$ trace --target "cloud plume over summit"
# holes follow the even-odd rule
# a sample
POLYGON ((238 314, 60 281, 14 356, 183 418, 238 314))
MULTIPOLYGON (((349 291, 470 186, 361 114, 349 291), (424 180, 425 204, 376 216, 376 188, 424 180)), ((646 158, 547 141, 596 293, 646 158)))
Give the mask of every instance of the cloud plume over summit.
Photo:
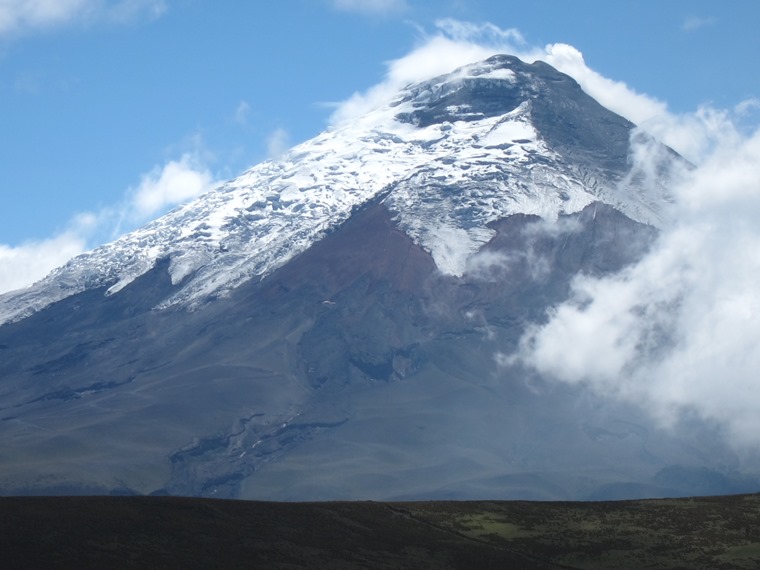
POLYGON ((407 84, 427 80, 450 71, 457 67, 480 61, 497 54, 511 54, 527 62, 542 60, 574 78, 586 92, 606 107, 630 120, 664 143, 672 147, 692 162, 701 162, 721 144, 734 143, 738 137, 737 120, 741 119, 742 110, 757 103, 751 99, 730 110, 717 108, 707 104, 701 106, 692 113, 672 113, 665 102, 646 94, 638 92, 619 79, 605 77, 587 64, 581 52, 574 46, 563 43, 554 43, 543 46, 530 45, 519 30, 514 28, 501 28, 489 22, 479 23, 466 22, 448 18, 437 21, 434 30, 418 29, 419 38, 417 46, 404 56, 388 62, 385 79, 363 92, 358 92, 336 106, 330 123, 338 124, 357 119, 370 110, 389 102, 396 93, 407 84))

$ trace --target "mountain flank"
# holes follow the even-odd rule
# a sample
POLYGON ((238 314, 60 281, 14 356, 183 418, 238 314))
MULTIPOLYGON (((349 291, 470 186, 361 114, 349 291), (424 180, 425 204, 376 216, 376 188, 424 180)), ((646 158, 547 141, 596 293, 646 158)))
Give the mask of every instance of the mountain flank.
MULTIPOLYGON (((646 410, 540 374, 514 358, 522 340, 573 294, 573 280, 615 274, 646 256, 667 220, 672 176, 687 166, 682 158, 588 96, 573 79, 541 62, 529 64, 510 56, 497 56, 403 88, 364 115, 326 131, 130 233, 74 259, 27 289, 0 295, 0 495, 164 495, 278 501, 503 499, 594 500, 752 492, 760 488, 760 466, 728 445, 719 427, 690 415, 681 430, 665 430, 646 410), (641 154, 656 160, 638 165, 641 154)), ((667 346, 667 329, 655 336, 667 346)))

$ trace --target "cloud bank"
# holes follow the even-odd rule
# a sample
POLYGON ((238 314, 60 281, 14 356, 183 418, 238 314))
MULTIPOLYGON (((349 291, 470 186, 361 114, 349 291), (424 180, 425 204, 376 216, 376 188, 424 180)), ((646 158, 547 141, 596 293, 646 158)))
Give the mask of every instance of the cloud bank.
POLYGON ((739 447, 760 448, 760 287, 760 164, 760 131, 746 139, 720 146, 701 165, 676 186, 676 222, 662 233, 653 250, 640 262, 609 278, 578 277, 573 284, 571 299, 551 309, 546 323, 533 325, 523 337, 517 354, 498 356, 503 364, 524 364, 557 381, 587 386, 602 395, 638 402, 653 413, 664 425, 675 426, 684 415, 696 415, 724 427, 732 443, 739 447))

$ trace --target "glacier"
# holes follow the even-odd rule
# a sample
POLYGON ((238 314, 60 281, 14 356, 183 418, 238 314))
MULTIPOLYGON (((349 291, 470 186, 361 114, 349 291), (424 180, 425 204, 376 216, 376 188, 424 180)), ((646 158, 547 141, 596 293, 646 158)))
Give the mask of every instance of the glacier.
POLYGON ((595 200, 611 205, 633 220, 659 227, 669 199, 662 183, 653 194, 651 188, 637 187, 635 176, 586 169, 554 148, 536 126, 534 105, 546 90, 545 64, 526 64, 510 56, 497 56, 425 82, 407 86, 392 100, 350 123, 336 126, 291 149, 279 159, 263 162, 223 185, 108 244, 78 256, 28 288, 0 296, 0 324, 20 320, 57 301, 91 288, 104 288, 106 295, 114 294, 155 266, 159 260, 169 260, 169 272, 177 290, 155 308, 178 306, 192 310, 251 279, 263 279, 348 219, 356 208, 381 195, 399 228, 431 254, 440 272, 460 277, 467 268, 467 260, 495 235, 488 224, 514 214, 534 214, 548 220, 580 211, 595 200), (472 104, 473 93, 482 93, 482 105, 472 104))

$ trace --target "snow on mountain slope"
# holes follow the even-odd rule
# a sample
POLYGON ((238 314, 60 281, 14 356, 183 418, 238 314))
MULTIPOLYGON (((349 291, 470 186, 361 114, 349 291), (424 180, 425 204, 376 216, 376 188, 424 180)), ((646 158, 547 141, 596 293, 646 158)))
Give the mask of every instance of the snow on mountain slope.
POLYGON ((351 216, 353 209, 382 193, 400 228, 431 253, 441 272, 461 276, 468 258, 494 235, 486 224, 514 213, 537 214, 547 219, 578 211, 595 200, 611 204, 633 219, 656 226, 666 197, 638 192, 623 173, 571 161, 547 143, 547 132, 539 132, 534 121, 534 103, 551 91, 560 74, 545 64, 528 65, 510 56, 495 56, 488 61, 463 67, 450 74, 407 87, 392 102, 373 111, 353 123, 334 128, 290 150, 281 160, 264 162, 218 188, 111 243, 77 257, 29 288, 0 296, 0 323, 21 319, 54 302, 90 288, 107 287, 107 294, 114 294, 154 266, 159 259, 168 259, 172 282, 180 287, 158 307, 177 305, 193 308, 206 299, 223 295, 248 279, 265 277, 351 216), (548 67, 554 75, 542 77, 548 67))

